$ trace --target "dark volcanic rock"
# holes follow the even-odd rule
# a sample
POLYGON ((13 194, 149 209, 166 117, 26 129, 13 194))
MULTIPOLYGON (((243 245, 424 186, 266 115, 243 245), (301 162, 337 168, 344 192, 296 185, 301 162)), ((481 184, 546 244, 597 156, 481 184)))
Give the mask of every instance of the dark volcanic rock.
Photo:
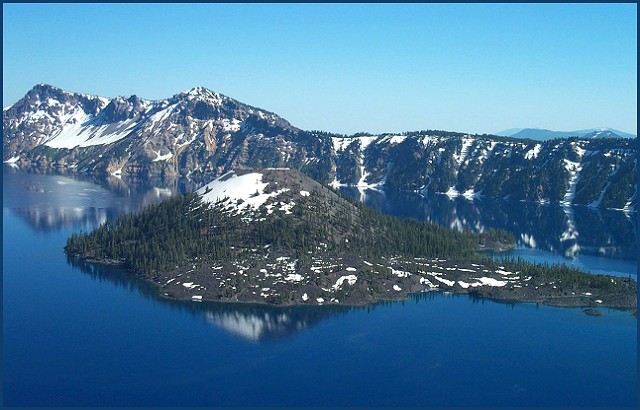
MULTIPOLYGON (((248 169, 229 172, 196 191, 197 196, 176 197, 150 208, 121 226, 116 222, 91 234, 73 235, 65 249, 68 254, 82 259, 110 263, 121 263, 157 286, 160 296, 178 300, 239 302, 278 305, 362 305, 384 300, 404 300, 412 293, 440 290, 508 301, 534 302, 557 306, 606 307, 635 310, 637 303, 637 283, 629 279, 592 275, 569 269, 533 267, 525 263, 514 269, 507 263, 473 258, 472 254, 479 235, 457 233, 434 225, 382 216, 346 200, 333 191, 296 170, 275 168, 262 170, 248 169)), ((497 232, 492 237, 501 238, 497 232)))

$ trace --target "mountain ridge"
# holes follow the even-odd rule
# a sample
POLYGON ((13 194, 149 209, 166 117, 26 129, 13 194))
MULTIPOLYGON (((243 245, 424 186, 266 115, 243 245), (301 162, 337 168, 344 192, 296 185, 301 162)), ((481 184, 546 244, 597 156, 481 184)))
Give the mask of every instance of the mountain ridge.
POLYGON ((25 97, 3 112, 3 162, 38 170, 105 175, 129 178, 182 178, 200 184, 238 167, 290 167, 301 170, 321 182, 335 186, 355 186, 360 189, 405 190, 471 198, 482 196, 546 203, 554 202, 633 211, 636 205, 636 144, 631 140, 603 135, 598 138, 570 138, 545 141, 489 135, 476 135, 440 130, 379 134, 360 133, 348 136, 318 131, 301 130, 276 114, 240 102, 202 87, 196 87, 162 100, 145 100, 134 96, 109 99, 68 92, 46 85, 36 85, 25 97))

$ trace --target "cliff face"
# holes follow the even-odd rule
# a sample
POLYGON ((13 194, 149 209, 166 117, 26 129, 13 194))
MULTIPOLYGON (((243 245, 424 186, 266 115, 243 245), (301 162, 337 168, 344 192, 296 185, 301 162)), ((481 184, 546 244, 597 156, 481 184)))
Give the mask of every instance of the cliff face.
POLYGON ((607 138, 576 138, 541 141, 440 131, 425 131, 396 134, 343 136, 321 132, 300 130, 275 114, 242 103, 204 88, 197 87, 164 100, 150 101, 133 96, 110 99, 67 92, 48 85, 37 85, 15 104, 3 111, 3 161, 35 169, 135 177, 186 178, 200 184, 237 167, 291 167, 301 170, 319 181, 337 186, 347 185, 387 190, 408 190, 446 193, 450 195, 504 197, 516 200, 563 203, 632 210, 636 207, 637 139, 607 138))
POLYGON ((333 138, 338 168, 333 185, 354 184, 364 187, 446 193, 450 196, 482 196, 538 202, 559 202, 565 205, 576 204, 607 208, 630 209, 637 204, 636 184, 637 178, 637 139, 589 139, 581 138, 559 139, 544 142, 483 135, 477 136, 437 131, 425 131, 398 135, 364 136, 349 138, 333 138))

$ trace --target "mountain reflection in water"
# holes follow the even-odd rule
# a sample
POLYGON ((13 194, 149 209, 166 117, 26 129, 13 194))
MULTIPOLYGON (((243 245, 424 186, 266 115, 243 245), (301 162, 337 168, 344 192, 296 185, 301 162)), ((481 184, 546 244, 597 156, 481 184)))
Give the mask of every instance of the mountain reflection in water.
POLYGON ((79 179, 61 175, 27 173, 8 166, 3 166, 3 199, 4 207, 21 217, 37 232, 53 232, 69 229, 87 231, 109 219, 114 218, 124 213, 135 212, 150 204, 159 202, 177 192, 178 188, 157 188, 152 182, 133 184, 115 177, 79 179))
POLYGON ((112 282, 115 286, 138 292, 146 298, 178 310, 186 311, 195 316, 200 316, 207 322, 245 340, 258 341, 286 338, 317 324, 323 320, 333 316, 345 314, 354 308, 345 306, 301 306, 279 307, 265 305, 230 303, 178 301, 161 297, 157 294, 155 285, 123 270, 107 266, 88 263, 67 257, 67 263, 95 280, 112 282))
MULTIPOLYGON (((517 202, 484 198, 469 200, 460 197, 451 199, 445 195, 422 196, 417 194, 390 192, 385 194, 374 190, 359 190, 355 188, 340 188, 341 192, 387 214, 429 221, 459 230, 467 229, 481 232, 490 228, 501 228, 514 234, 520 250, 516 255, 527 257, 529 252, 543 251, 542 259, 557 261, 577 261, 579 267, 598 273, 611 261, 612 269, 623 274, 637 274, 635 265, 637 246, 635 213, 628 214, 618 211, 593 209, 582 206, 563 207, 558 205, 517 202), (591 269, 595 262, 598 271, 591 269)), ((123 179, 114 177, 68 176, 27 172, 4 165, 3 170, 3 200, 6 211, 19 215, 34 231, 43 233, 66 230, 75 231, 88 231, 107 220, 125 213, 134 212, 176 194, 196 189, 192 182, 181 180, 172 181, 123 179)))
MULTIPOLYGON (((497 304, 493 301, 437 292, 412 295, 408 301, 382 303, 366 307, 304 306, 280 308, 258 305, 182 302, 158 298, 156 286, 118 268, 67 261, 62 247, 71 233, 94 228, 102 219, 133 211, 183 189, 179 185, 165 186, 154 180, 147 185, 111 178, 103 181, 11 172, 4 174, 3 194, 4 402, 7 406, 135 406, 144 407, 181 406, 236 407, 267 406, 384 407, 507 406, 633 406, 637 399, 637 322, 628 313, 601 309, 602 317, 586 316, 581 309, 550 308, 533 304, 497 304), (461 386, 460 380, 474 380, 461 386)), ((614 222, 597 226, 620 242, 614 246, 625 246, 614 222)), ((578 244, 590 227, 583 227, 579 210, 574 218, 578 244)), ((615 259, 592 256, 604 264, 614 264, 615 259)), ((533 232, 535 242, 544 243, 544 238, 533 232)), ((496 210, 499 219, 504 211, 496 210)))
MULTIPOLYGON (((157 294, 155 285, 123 270, 107 266, 93 264, 67 257, 67 263, 95 280, 112 282, 115 286, 138 292, 146 298, 180 311, 184 311, 204 319, 206 323, 213 325, 233 335, 252 342, 263 342, 291 337, 330 318, 344 315, 354 310, 370 312, 377 308, 400 303, 427 303, 431 300, 444 297, 459 298, 468 298, 473 303, 483 304, 490 300, 470 295, 458 295, 447 292, 432 291, 409 295, 407 301, 383 301, 363 306, 339 306, 334 305, 314 306, 288 306, 282 307, 266 305, 222 302, 204 302, 178 301, 161 297, 157 294)), ((505 301, 490 301, 496 303, 514 308, 517 303, 505 301)))
MULTIPOLYGON (((364 310, 368 312, 374 310, 378 307, 390 305, 399 302, 384 301, 364 306, 338 306, 334 305, 316 306, 293 306, 279 307, 266 305, 220 302, 204 302, 178 301, 161 297, 157 293, 155 285, 121 269, 90 263, 67 257, 67 263, 72 267, 100 282, 108 281, 119 287, 140 293, 146 298, 178 310, 188 312, 193 315, 201 317, 208 323, 245 340, 260 342, 290 337, 331 317, 344 315, 353 310, 364 310)), ((474 297, 437 292, 427 292, 409 295, 409 302, 427 301, 438 297, 470 297, 475 303, 486 301, 474 297)))
POLYGON ((519 246, 547 251, 562 255, 566 258, 572 258, 578 255, 590 255, 616 259, 635 260, 637 255, 636 220, 636 213, 626 214, 620 211, 594 209, 583 206, 564 207, 552 204, 542 204, 484 198, 469 200, 461 197, 451 198, 445 195, 435 195, 423 196, 416 194, 391 192, 387 193, 371 190, 359 190, 355 188, 341 188, 340 191, 345 195, 363 202, 368 206, 388 214, 403 217, 429 221, 458 230, 467 230, 482 232, 490 228, 500 228, 513 233, 519 246))

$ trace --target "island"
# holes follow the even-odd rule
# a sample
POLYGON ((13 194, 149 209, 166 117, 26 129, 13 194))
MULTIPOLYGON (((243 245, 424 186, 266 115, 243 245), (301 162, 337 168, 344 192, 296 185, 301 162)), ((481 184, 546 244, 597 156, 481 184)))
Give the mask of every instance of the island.
POLYGON ((496 300, 591 308, 608 307, 637 312, 637 282, 630 278, 591 274, 563 265, 536 264, 514 259, 497 260, 478 254, 479 250, 504 250, 514 246, 514 236, 499 230, 489 230, 483 233, 459 232, 432 223, 389 216, 342 197, 339 193, 296 170, 285 168, 240 169, 227 172, 193 193, 175 196, 140 211, 107 221, 91 232, 74 234, 68 239, 65 250, 69 257, 91 263, 117 265, 156 285, 158 296, 178 300, 253 303, 276 305, 363 305, 385 300, 405 300, 411 293, 438 291, 467 294, 496 300))

